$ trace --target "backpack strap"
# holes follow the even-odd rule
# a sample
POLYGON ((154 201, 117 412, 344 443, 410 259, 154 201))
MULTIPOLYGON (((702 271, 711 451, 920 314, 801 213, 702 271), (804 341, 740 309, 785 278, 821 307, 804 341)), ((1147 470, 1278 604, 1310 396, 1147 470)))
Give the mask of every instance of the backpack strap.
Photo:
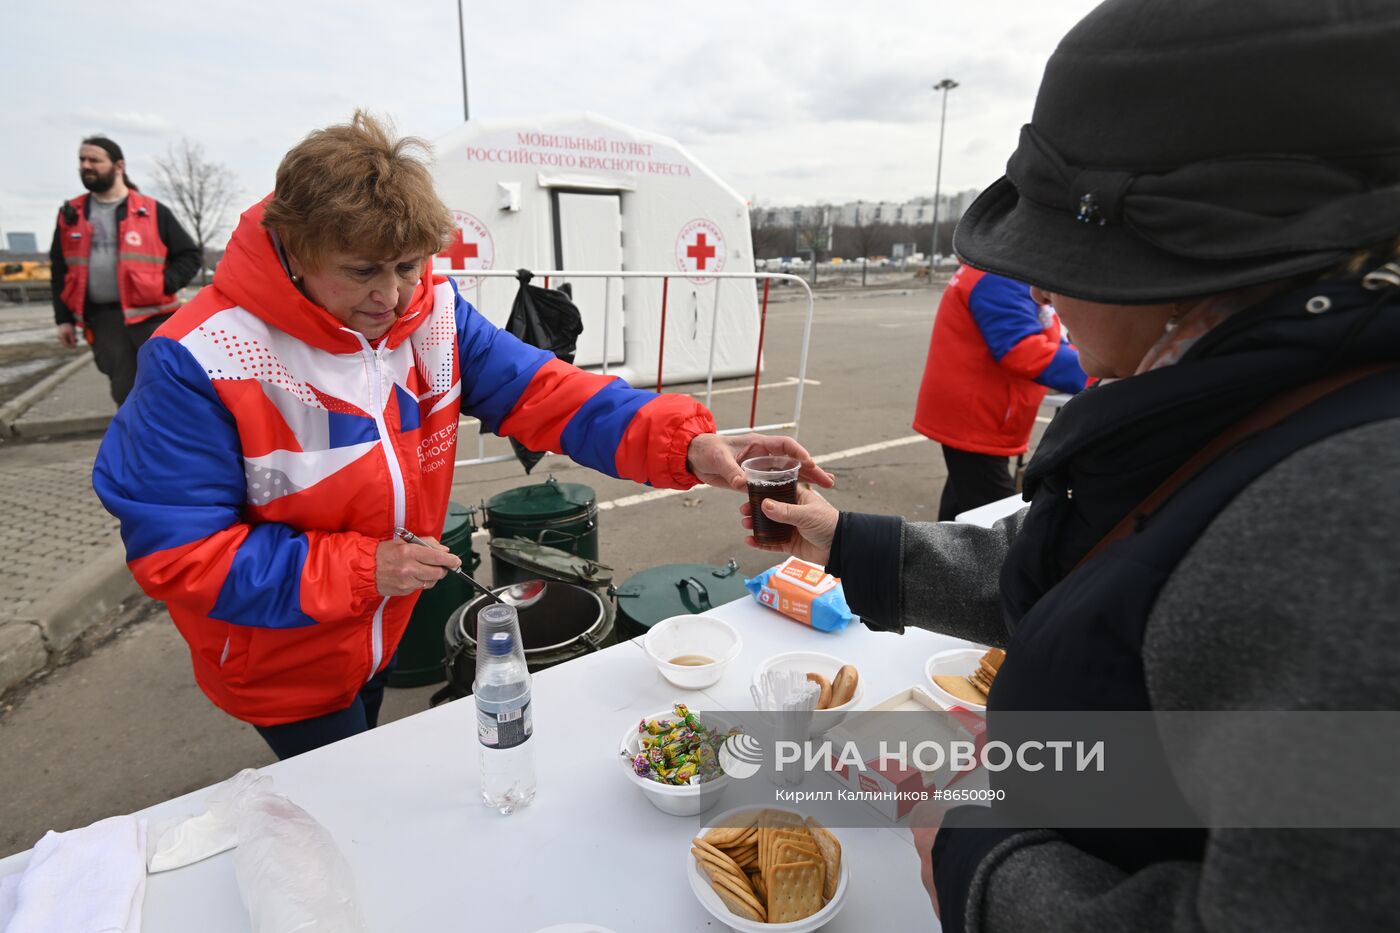
POLYGON ((1092 559, 1113 543, 1131 535, 1165 503, 1177 490, 1221 457, 1252 437, 1274 426, 1306 407, 1346 387, 1373 375, 1400 368, 1400 363, 1376 363, 1345 370, 1301 386, 1275 398, 1227 428, 1165 479, 1158 487, 1119 521, 1075 566, 1076 570, 1092 559))

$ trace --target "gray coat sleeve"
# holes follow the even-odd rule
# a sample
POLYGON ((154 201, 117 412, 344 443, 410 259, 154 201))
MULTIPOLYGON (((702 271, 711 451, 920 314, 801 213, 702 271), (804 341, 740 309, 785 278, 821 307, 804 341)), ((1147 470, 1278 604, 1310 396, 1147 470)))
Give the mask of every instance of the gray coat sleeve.
POLYGON ((900 570, 899 618, 901 627, 914 626, 984 644, 1003 646, 1008 635, 1001 610, 999 591, 1000 570, 1011 542, 1020 528, 1027 510, 1023 509, 988 528, 955 522, 907 522, 903 525, 900 570))
MULTIPOLYGON (((1400 602, 1400 499, 1392 485, 1400 470, 1400 422, 1390 421, 1352 430, 1298 452, 1245 489, 1198 540, 1168 580, 1149 618, 1142 652, 1154 708, 1169 710, 1400 710, 1400 630, 1394 610, 1400 602)), ((1267 930, 1276 931, 1391 929, 1400 915, 1400 891, 1393 874, 1400 861, 1400 830, 1234 829, 1211 831, 1203 861, 1162 863, 1128 874, 1045 832, 1020 834, 1003 842, 979 863, 967 900, 968 929, 1000 933, 1110 929, 1145 931, 1267 930)), ((1253 788, 1248 768, 1225 767, 1230 756, 1207 731, 1167 750, 1178 782, 1199 813, 1227 811, 1253 788)), ((1365 787, 1348 789, 1370 800, 1365 787)), ((1278 787, 1297 786, 1282 775, 1278 787)))

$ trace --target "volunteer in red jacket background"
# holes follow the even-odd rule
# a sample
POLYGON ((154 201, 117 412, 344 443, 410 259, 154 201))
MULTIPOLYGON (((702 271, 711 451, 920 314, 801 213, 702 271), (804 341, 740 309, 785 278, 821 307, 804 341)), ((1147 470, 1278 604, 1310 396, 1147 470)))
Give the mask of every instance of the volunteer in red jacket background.
POLYGON ((120 406, 133 386, 139 348, 180 305, 175 293, 197 273, 201 260, 199 248, 166 206, 139 192, 127 176, 123 152, 115 142, 99 135, 83 140, 79 152, 80 180, 90 193, 73 198, 60 209, 51 249, 53 300, 58 340, 65 346, 77 347, 79 330, 91 344, 97 368, 109 378, 112 397, 120 406))
POLYGON ((441 534, 452 480, 459 417, 470 413, 489 431, 515 437, 532 449, 557 451, 602 472, 665 488, 687 488, 699 482, 744 489, 741 458, 773 452, 799 457, 807 480, 829 487, 831 480, 790 437, 717 436, 711 414, 692 398, 635 390, 620 380, 583 372, 493 326, 429 265, 455 227, 410 139, 397 140, 376 121, 359 112, 351 123, 315 131, 283 157, 273 194, 244 213, 210 286, 167 322, 143 348, 136 386, 103 440, 92 477, 98 496, 120 520, 130 569, 149 596, 163 601, 190 647, 196 681, 215 706, 255 726, 279 757, 287 757, 374 727, 392 660, 418 594, 461 563, 452 553, 404 543, 393 536, 397 526, 429 539, 441 534))
POLYGON ((1009 471, 1009 458, 1026 452, 1036 413, 1048 390, 1075 393, 1083 389, 1086 379, 1075 348, 1065 339, 1054 310, 1035 301, 1028 285, 961 265, 945 289, 936 315, 913 428, 941 444, 948 474, 939 504, 938 521, 951 521, 959 513, 1014 494, 1014 481, 1009 471))

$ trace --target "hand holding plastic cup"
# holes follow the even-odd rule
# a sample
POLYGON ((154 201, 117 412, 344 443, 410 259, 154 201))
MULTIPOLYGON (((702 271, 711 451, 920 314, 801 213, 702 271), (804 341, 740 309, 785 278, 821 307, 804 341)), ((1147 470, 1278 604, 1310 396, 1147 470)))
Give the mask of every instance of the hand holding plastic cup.
POLYGON ((746 479, 755 541, 761 544, 779 545, 788 541, 793 529, 791 525, 773 520, 764 513, 761 506, 763 499, 771 499, 796 505, 798 476, 802 464, 796 458, 784 456, 764 456, 745 460, 741 465, 746 479))

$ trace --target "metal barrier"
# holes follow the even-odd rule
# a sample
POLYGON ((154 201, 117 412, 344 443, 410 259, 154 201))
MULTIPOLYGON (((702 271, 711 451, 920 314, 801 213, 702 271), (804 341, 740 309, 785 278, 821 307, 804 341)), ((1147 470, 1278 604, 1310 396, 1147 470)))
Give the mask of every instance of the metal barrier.
POLYGON ((0 302, 4 302, 21 304, 50 301, 53 293, 51 281, 35 280, 28 281, 17 281, 0 283, 0 302))
MULTIPOLYGON (((755 272, 725 272, 697 274, 693 271, 656 272, 640 271, 623 271, 531 270, 535 277, 543 277, 546 289, 551 279, 604 278, 602 373, 608 375, 608 338, 611 309, 612 279, 661 279, 661 303, 660 342, 657 365, 657 392, 663 391, 665 335, 669 282, 671 278, 738 279, 764 282, 760 309, 758 342, 748 427, 720 428, 718 433, 727 435, 791 429, 792 436, 797 436, 806 381, 805 377, 814 309, 814 299, 810 285, 802 277, 785 273, 755 272), (755 420, 770 287, 774 280, 791 282, 801 286, 806 295, 807 305, 797 376, 796 395, 792 419, 786 422, 756 425, 755 420)), ((705 402, 707 409, 712 407, 715 353, 720 291, 716 280, 710 332, 709 358, 705 402)), ((478 279, 474 286, 479 300, 481 280, 485 278, 516 278, 517 272, 512 270, 453 270, 446 273, 459 281, 459 288, 466 291, 460 280, 478 279)), ((514 460, 513 454, 485 456, 485 438, 480 431, 478 422, 477 457, 455 461, 456 466, 470 466, 514 460)))

